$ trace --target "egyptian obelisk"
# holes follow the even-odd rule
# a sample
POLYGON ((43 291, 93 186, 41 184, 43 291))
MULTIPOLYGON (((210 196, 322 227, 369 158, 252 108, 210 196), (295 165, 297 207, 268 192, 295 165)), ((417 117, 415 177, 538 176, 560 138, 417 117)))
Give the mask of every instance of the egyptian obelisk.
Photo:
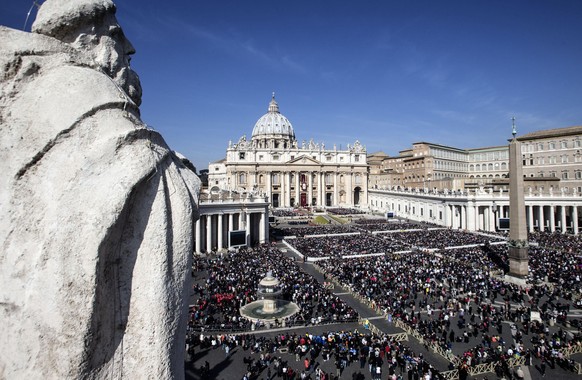
POLYGON ((528 240, 526 228, 526 212, 524 194, 523 166, 522 161, 521 144, 516 136, 515 118, 512 118, 513 123, 512 130, 512 138, 509 145, 509 173, 510 181, 509 185, 510 205, 510 233, 508 245, 509 249, 509 275, 519 278, 525 278, 528 274, 528 240))

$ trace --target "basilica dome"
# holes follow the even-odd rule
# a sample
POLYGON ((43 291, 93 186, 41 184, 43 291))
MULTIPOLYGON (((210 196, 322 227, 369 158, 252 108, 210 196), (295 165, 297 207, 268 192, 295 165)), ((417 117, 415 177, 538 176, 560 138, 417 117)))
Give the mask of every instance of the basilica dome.
POLYGON ((272 99, 269 104, 268 112, 258 119, 253 129, 252 138, 253 140, 274 139, 287 139, 291 141, 295 141, 295 134, 292 126, 289 120, 279 112, 279 108, 273 93, 272 99))

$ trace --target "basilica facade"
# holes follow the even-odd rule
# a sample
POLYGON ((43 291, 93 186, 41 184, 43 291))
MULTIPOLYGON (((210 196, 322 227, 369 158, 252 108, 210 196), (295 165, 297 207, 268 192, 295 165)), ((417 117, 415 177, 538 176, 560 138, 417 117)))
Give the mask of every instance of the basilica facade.
POLYGON ((254 127, 250 140, 243 136, 235 143, 229 142, 225 159, 209 164, 208 185, 210 190, 226 190, 243 193, 248 192, 265 196, 273 208, 308 207, 349 207, 366 206, 368 202, 368 169, 366 149, 358 140, 342 149, 335 146, 328 148, 322 143, 316 143, 312 140, 297 142, 291 122, 279 110, 274 94, 268 106, 268 112, 259 118, 254 127))

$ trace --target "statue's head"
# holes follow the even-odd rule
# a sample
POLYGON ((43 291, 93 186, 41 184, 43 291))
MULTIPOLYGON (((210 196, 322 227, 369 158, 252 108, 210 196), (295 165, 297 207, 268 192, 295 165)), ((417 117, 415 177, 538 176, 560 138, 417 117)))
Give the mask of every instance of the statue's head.
POLYGON ((141 103, 141 86, 138 75, 130 67, 130 56, 135 53, 133 46, 125 36, 115 17, 116 6, 109 0, 46 0, 41 6, 32 28, 33 32, 53 37, 63 42, 67 43, 91 56, 97 66, 114 80, 139 107, 141 103))

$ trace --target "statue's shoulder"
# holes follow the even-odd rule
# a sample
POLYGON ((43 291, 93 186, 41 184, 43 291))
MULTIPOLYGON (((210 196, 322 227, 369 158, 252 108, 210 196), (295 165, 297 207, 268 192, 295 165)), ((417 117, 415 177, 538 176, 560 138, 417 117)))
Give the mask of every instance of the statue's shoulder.
POLYGON ((132 104, 126 95, 113 81, 109 76, 95 68, 86 55, 53 38, 33 33, 24 32, 0 26, 0 88, 1 102, 4 107, 10 108, 13 115, 23 112, 21 116, 30 115, 30 110, 34 109, 37 116, 42 116, 58 125, 72 123, 82 115, 100 108, 124 108, 124 103, 132 104))

